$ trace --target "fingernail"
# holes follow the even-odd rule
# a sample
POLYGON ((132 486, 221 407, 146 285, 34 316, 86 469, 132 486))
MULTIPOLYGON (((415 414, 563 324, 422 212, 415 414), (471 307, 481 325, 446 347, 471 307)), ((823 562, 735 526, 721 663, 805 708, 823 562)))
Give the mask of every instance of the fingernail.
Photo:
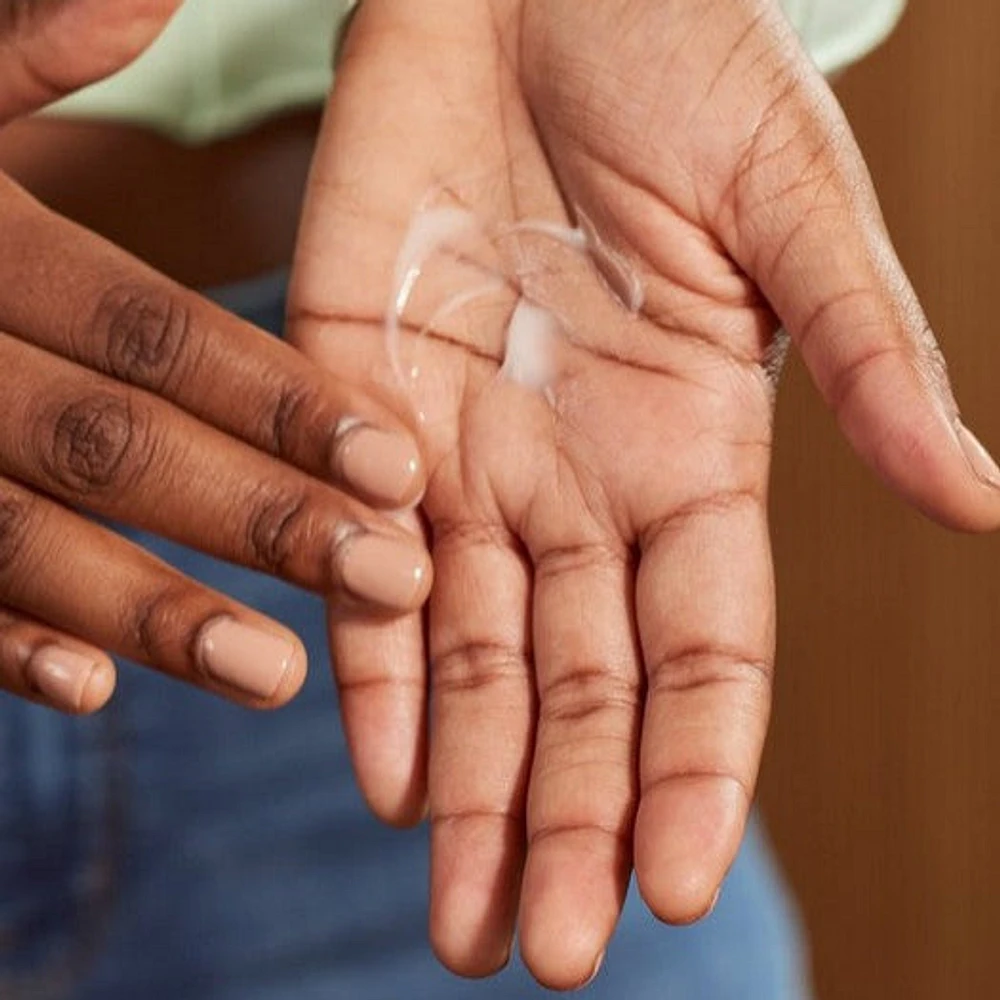
POLYGON ((430 583, 431 569, 429 558, 425 550, 414 542, 366 533, 350 536, 342 545, 338 554, 341 576, 344 586, 356 597, 394 610, 410 610, 419 605, 430 583))
POLYGON ((215 681, 252 697, 268 699, 276 694, 297 654, 295 645, 289 640, 264 630, 241 623, 231 618, 219 618, 208 624, 203 630, 198 643, 198 653, 202 666, 215 681))
POLYGON ((720 886, 716 891, 708 908, 705 914, 705 917, 710 916, 715 910, 721 897, 722 888, 720 886))
POLYGON ((99 707, 109 698, 114 685, 114 671, 109 665, 61 647, 49 646, 37 650, 27 664, 27 677, 54 707, 67 712, 78 712, 87 707, 99 707))
POLYGON ((580 988, 584 989, 590 986, 597 978, 604 963, 606 952, 601 952, 596 961, 593 971, 589 977, 580 988))
POLYGON ((959 421, 956 425, 956 430, 959 442, 973 471, 984 483, 993 488, 1000 489, 1000 467, 987 450, 969 429, 959 421))
POLYGON ((378 430, 360 423, 347 429, 335 447, 334 463, 335 469, 347 484, 367 497, 398 506, 411 503, 418 497, 418 482, 422 464, 420 455, 414 442, 404 435, 378 430))

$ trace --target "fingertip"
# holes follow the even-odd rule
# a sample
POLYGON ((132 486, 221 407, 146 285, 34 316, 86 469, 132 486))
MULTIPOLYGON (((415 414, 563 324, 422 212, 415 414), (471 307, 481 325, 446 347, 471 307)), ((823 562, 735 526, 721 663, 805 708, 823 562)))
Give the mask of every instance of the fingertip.
POLYGON ((398 774, 384 771, 371 773, 371 767, 364 770, 358 767, 358 784, 368 808, 379 821, 397 830, 407 830, 418 826, 427 818, 428 804, 425 776, 415 768, 404 774, 398 774))
POLYGON ((690 779, 675 779, 644 795, 638 812, 635 840, 637 882, 642 899, 657 918, 671 925, 688 925, 707 917, 716 904, 722 882, 737 854, 744 830, 749 803, 743 790, 737 782, 725 777, 708 776, 690 779))
POLYGON ((117 674, 114 664, 109 660, 98 660, 94 665, 89 676, 83 686, 80 696, 79 708, 80 714, 86 715, 96 713, 105 707, 110 701, 115 689, 117 680, 117 674))
POLYGON ((397 536, 362 531, 350 534, 339 546, 337 557, 340 578, 346 590, 356 599, 374 607, 396 613, 412 612, 421 608, 429 596, 433 583, 433 565, 425 546, 412 537, 402 532, 397 536))
POLYGON ((485 978, 498 972, 509 962, 513 947, 523 860, 523 830, 516 817, 474 810, 447 816, 432 814, 431 853, 431 883, 429 927, 431 945, 440 962, 453 973, 466 978, 485 978))
POLYGON ((350 686, 342 684, 340 698, 345 732, 358 785, 369 809, 381 821, 393 827, 404 829, 418 825, 427 815, 427 784, 425 692, 419 680, 412 683, 401 677, 384 677, 374 681, 350 686))
POLYGON ((1000 529, 1000 481, 993 481, 995 463, 978 439, 956 418, 940 436, 943 446, 939 449, 934 434, 923 434, 919 423, 886 435, 883 454, 876 467, 888 484, 928 517, 947 529, 975 534, 987 533, 1000 529), (888 454, 891 447, 896 454, 888 454))
POLYGON ((427 680, 422 617, 417 613, 387 620, 369 616, 339 617, 336 603, 328 600, 329 643, 343 729, 357 783, 369 809, 381 821, 398 828, 415 826, 425 818, 427 806, 427 680))
POLYGON ((284 706, 301 690, 307 674, 307 653, 300 639, 291 631, 270 620, 240 610, 235 614, 227 612, 214 615, 200 625, 193 640, 194 680, 219 694, 248 707, 260 710, 272 710, 284 706))
POLYGON ((522 886, 522 899, 519 917, 521 955, 525 964, 539 982, 548 989, 566 991, 583 989, 595 978, 625 901, 631 864, 629 838, 594 829, 562 831, 536 841, 529 851, 522 886))
POLYGON ((340 479, 363 500, 393 510, 408 509, 421 501, 426 485, 426 471, 423 457, 413 436, 403 431, 386 431, 350 418, 344 418, 335 438, 333 461, 335 476, 340 479))
POLYGON ((913 368, 898 364, 896 355, 890 352, 863 369, 837 408, 841 426, 860 456, 873 468, 886 485, 928 517, 946 528, 973 533, 990 532, 1000 527, 1000 472, 986 449, 959 418, 949 392, 931 387, 913 368))
POLYGON ((84 648, 75 648, 62 644, 51 644, 36 649, 26 664, 25 675, 32 691, 51 708, 70 715, 89 715, 105 706, 115 687, 115 666, 103 653, 84 648))
POLYGON ((546 989, 561 992, 581 990, 593 982, 602 966, 607 942, 606 937, 578 931, 572 924, 579 919, 579 908, 557 915, 557 923, 562 925, 561 932, 554 932, 541 939, 537 934, 521 931, 520 948, 523 962, 537 981, 546 989))
POLYGON ((274 694, 261 706, 266 709, 275 709, 283 707, 289 703, 299 694, 305 683, 308 672, 308 656, 305 646, 295 633, 287 632, 286 637, 290 644, 292 651, 288 664, 274 694))
POLYGON ((977 516, 970 518, 966 525, 958 525, 974 532, 990 532, 1000 528, 1000 466, 973 432, 960 419, 955 421, 955 433, 973 479, 973 488, 983 499, 983 503, 976 512, 977 516))
POLYGON ((508 965, 512 954, 516 917, 517 851, 511 851, 509 842, 495 842, 490 835, 491 820, 471 818, 436 826, 432 854, 432 886, 429 928, 431 946, 437 958, 449 971, 464 978, 479 979, 494 975, 508 965))
POLYGON ((430 936, 432 952, 443 967, 456 976, 470 980, 486 979, 498 974, 509 965, 513 952, 512 942, 500 945, 488 941, 474 940, 470 942, 456 940, 453 934, 434 933, 433 924, 430 936))

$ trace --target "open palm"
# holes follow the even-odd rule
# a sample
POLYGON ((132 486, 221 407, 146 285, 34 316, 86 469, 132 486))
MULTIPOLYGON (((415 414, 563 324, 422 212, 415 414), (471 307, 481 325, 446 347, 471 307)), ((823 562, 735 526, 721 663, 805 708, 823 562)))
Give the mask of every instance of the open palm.
POLYGON ((790 332, 854 446, 903 496, 950 525, 979 530, 1000 524, 1000 499, 986 455, 959 422, 939 356, 882 227, 865 169, 838 109, 771 0, 615 0, 597 5, 570 0, 366 1, 351 32, 313 173, 292 293, 292 334, 306 351, 350 381, 377 385, 418 430, 431 474, 421 509, 432 540, 436 577, 428 617, 389 622, 334 617, 331 631, 345 720, 362 788, 379 815, 400 823, 420 818, 427 797, 433 829, 431 933, 441 959, 460 973, 485 974, 504 964, 516 924, 527 963, 544 983, 569 988, 589 978, 613 930, 634 864, 643 897, 658 916, 682 923, 705 913, 739 847, 767 726, 774 643, 774 604, 766 509, 773 398, 782 345, 777 316, 790 332), (386 334, 387 310, 399 288, 397 260, 415 215, 430 206, 478 221, 478 232, 448 242, 425 264, 402 313, 399 342, 386 334), (557 324, 543 386, 510 375, 512 318, 527 305, 557 324), (598 251, 586 255, 557 236, 581 225, 598 251), (425 777, 425 660, 429 649, 431 714, 425 777))

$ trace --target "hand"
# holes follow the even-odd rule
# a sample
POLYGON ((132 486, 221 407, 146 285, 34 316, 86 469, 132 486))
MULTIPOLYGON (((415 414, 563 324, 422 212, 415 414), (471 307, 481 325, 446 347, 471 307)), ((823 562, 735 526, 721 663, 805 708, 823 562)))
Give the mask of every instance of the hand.
MULTIPOLYGON (((68 712, 93 712, 110 697, 116 676, 107 649, 253 707, 277 706, 292 697, 304 679, 305 651, 289 630, 186 578, 86 516, 85 512, 143 527, 222 558, 277 575, 382 618, 420 606, 430 583, 426 553, 394 523, 341 492, 387 507, 410 505, 423 489, 420 453, 401 419, 364 392, 344 386, 295 351, 154 273, 116 248, 45 210, 6 178, 0 177, 0 360, 5 414, 0 426, 0 688, 68 712)), ((3 6, 9 20, 0 20, 0 105, 9 116, 116 66, 150 39, 175 3, 68 3, 3 6)))
MULTIPOLYGON (((774 647, 774 605, 766 510, 773 398, 783 322, 854 447, 898 493, 947 525, 977 531, 1000 525, 1000 475, 960 421, 934 341, 885 232, 867 172, 843 116, 773 0, 614 0, 592 5, 573 0, 441 0, 421 4, 365 0, 347 41, 314 170, 293 285, 293 331, 301 347, 357 384, 381 383, 426 418, 420 431, 430 477, 422 508, 431 532, 437 580, 430 602, 431 726, 427 781, 432 838, 431 933, 437 953, 456 972, 487 975, 505 962, 517 920, 523 956, 543 984, 572 988, 589 978, 613 931, 633 864, 646 902, 664 920, 685 923, 707 912, 737 850, 751 803, 768 716, 774 647), (397 358, 385 337, 386 309, 399 288, 394 266, 415 211, 429 200, 469 210, 516 267, 497 268, 480 244, 452 246, 429 262, 404 315, 397 358), (524 297, 561 319, 550 399, 498 376, 510 317, 524 297), (616 275, 543 237, 524 232, 510 246, 511 227, 533 219, 564 227, 584 221, 639 276, 645 302, 635 318, 610 293, 616 275), (484 270, 507 272, 504 293, 433 320, 451 295, 472 289, 484 270)), ((420 816, 423 643, 416 616, 375 637, 365 624, 333 614, 332 635, 346 724, 361 784, 377 813, 400 823, 420 816)))

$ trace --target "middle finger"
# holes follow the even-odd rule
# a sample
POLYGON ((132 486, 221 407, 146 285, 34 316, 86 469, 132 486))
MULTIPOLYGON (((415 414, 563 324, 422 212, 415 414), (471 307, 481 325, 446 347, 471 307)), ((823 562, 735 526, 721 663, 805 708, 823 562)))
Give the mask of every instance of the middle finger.
POLYGON ((0 426, 0 470, 63 501, 167 537, 217 557, 275 575, 312 590, 346 597, 350 602, 395 611, 408 611, 422 604, 430 584, 430 563, 421 546, 395 525, 332 488, 201 423, 151 394, 124 386, 0 332, 0 369, 9 373, 5 393, 10 411, 0 426))
POLYGON ((641 664, 633 621, 634 572, 628 549, 621 541, 570 527, 581 519, 565 515, 553 520, 562 527, 542 545, 532 545, 535 570, 533 624, 539 704, 539 722, 529 788, 527 816, 528 849, 520 910, 521 946, 526 961, 540 981, 562 990, 581 986, 595 975, 623 906, 632 863, 631 830, 638 794, 637 761, 643 691, 641 664))

